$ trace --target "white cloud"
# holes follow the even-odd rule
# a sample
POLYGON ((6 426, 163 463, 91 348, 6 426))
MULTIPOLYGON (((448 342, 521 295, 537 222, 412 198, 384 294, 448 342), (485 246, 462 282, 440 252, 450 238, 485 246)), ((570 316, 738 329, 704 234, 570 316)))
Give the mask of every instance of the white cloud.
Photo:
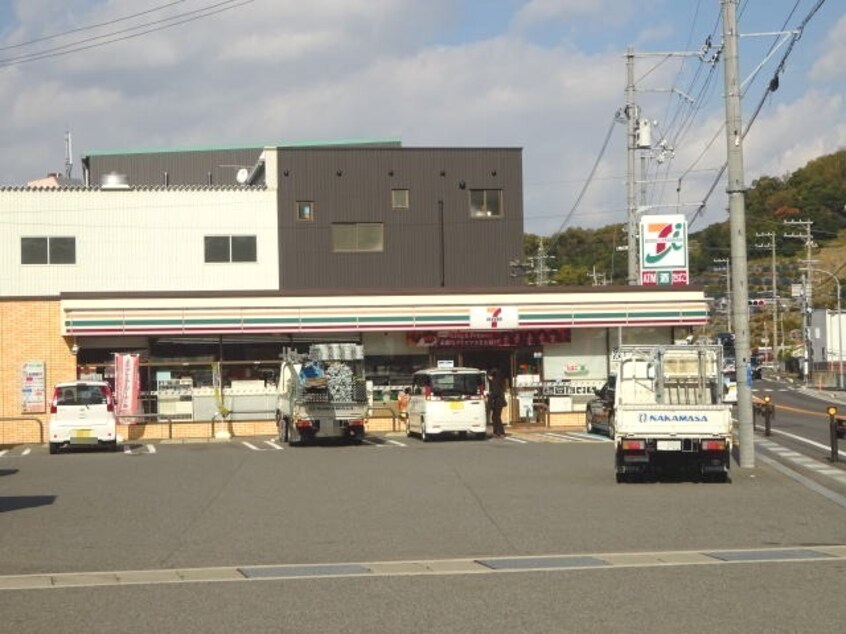
MULTIPOLYGON (((638 42, 688 37, 692 30, 684 19, 671 20, 675 0, 585 0, 512 2, 520 8, 465 39, 455 34, 457 10, 453 0, 313 0, 306 2, 258 0, 238 10, 137 39, 52 60, 0 69, 0 134, 5 142, 0 154, 0 181, 17 184, 62 167, 64 127, 71 126, 77 152, 165 147, 228 145, 357 138, 400 138, 406 146, 515 146, 523 148, 525 230, 546 235, 559 228, 584 185, 616 110, 624 104, 626 37, 638 42), (665 8, 659 18, 647 14, 657 7, 665 8)), ((803 98, 798 81, 789 82, 796 94, 779 93, 763 112, 747 142, 747 181, 763 173, 780 175, 825 152, 844 146, 844 106, 838 86, 827 86, 803 98)), ((51 0, 26 1, 16 4, 21 23, 0 36, 0 46, 158 5, 160 0, 151 0, 127 10, 125 1, 68 0, 58 12, 51 0)), ((625 126, 616 124, 596 176, 569 226, 596 226, 625 221, 625 126)), ((721 82, 718 78, 669 169, 675 175, 693 163, 722 122, 721 82)), ((637 61, 638 77, 656 65, 643 84, 644 89, 688 84, 697 66, 691 62, 686 74, 677 76, 678 65, 653 59, 637 61)), ((661 186, 657 202, 690 201, 704 196, 714 172, 691 172, 677 195, 675 181, 661 186)), ((667 94, 642 93, 638 98, 648 118, 665 119, 667 94)), ((715 167, 725 158, 725 138, 720 137, 697 167, 715 167)), ((724 220, 718 186, 709 208, 709 218, 724 220)), ((472 21, 494 19, 468 11, 477 4, 463 0, 472 21)), ((175 12, 212 2, 189 0, 175 12)), ((832 31, 829 47, 833 49, 839 31, 832 31)))
POLYGON ((810 70, 809 77, 816 82, 843 80, 846 76, 846 16, 839 19, 827 36, 823 47, 824 53, 815 61, 810 70))

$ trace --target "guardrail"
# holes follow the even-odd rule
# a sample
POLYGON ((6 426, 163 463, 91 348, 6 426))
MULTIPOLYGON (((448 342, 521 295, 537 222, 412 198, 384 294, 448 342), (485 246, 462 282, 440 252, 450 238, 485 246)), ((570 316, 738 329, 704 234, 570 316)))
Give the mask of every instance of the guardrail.
MULTIPOLYGON (((44 430, 43 421, 36 417, 0 417, 0 422, 4 423, 4 428, 6 422, 19 421, 33 421, 39 424, 39 443, 44 444, 44 430)), ((5 427, 2 434, 5 439, 5 427)))
MULTIPOLYGON (((162 414, 134 414, 117 417, 117 423, 127 425, 139 425, 156 424, 162 422, 163 419, 168 425, 168 440, 173 439, 173 430, 174 416, 162 414), (121 422, 121 419, 150 419, 149 421, 135 422, 133 423, 121 422)), ((181 423, 192 424, 199 421, 192 421, 179 420, 175 422, 181 423)), ((214 437, 214 418, 211 422, 212 427, 211 432, 212 437, 214 437)))

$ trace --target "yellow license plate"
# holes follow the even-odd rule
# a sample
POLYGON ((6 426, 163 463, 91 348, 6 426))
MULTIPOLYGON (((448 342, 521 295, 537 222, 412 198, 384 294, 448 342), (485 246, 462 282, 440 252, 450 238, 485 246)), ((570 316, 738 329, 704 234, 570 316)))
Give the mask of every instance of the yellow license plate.
POLYGON ((464 406, 465 405, 461 402, 450 402, 450 409, 453 410, 462 410, 464 406))
POLYGON ((80 429, 78 430, 74 430, 72 434, 74 438, 91 438, 91 429, 80 429))

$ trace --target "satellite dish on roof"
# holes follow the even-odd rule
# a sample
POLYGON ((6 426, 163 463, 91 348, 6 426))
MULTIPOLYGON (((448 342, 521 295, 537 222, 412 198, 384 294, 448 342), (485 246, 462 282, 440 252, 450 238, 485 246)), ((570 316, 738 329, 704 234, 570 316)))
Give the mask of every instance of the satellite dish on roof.
POLYGON ((242 185, 246 183, 249 176, 249 172, 246 168, 242 168, 237 171, 236 175, 236 179, 238 183, 242 185))

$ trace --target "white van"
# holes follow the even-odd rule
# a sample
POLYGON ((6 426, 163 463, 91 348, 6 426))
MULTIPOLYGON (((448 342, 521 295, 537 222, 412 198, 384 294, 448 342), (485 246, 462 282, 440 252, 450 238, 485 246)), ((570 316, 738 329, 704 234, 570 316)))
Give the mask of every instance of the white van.
POLYGON ((468 433, 481 440, 486 438, 486 414, 485 395, 486 373, 478 368, 430 368, 416 372, 413 376, 406 423, 406 432, 408 436, 417 435, 424 441, 444 433, 457 433, 465 437, 468 433))
POLYGON ((55 386, 51 405, 48 432, 49 450, 51 454, 56 454, 61 447, 67 445, 97 445, 109 447, 113 450, 117 450, 117 434, 113 395, 108 384, 104 382, 86 381, 62 382, 55 386))

